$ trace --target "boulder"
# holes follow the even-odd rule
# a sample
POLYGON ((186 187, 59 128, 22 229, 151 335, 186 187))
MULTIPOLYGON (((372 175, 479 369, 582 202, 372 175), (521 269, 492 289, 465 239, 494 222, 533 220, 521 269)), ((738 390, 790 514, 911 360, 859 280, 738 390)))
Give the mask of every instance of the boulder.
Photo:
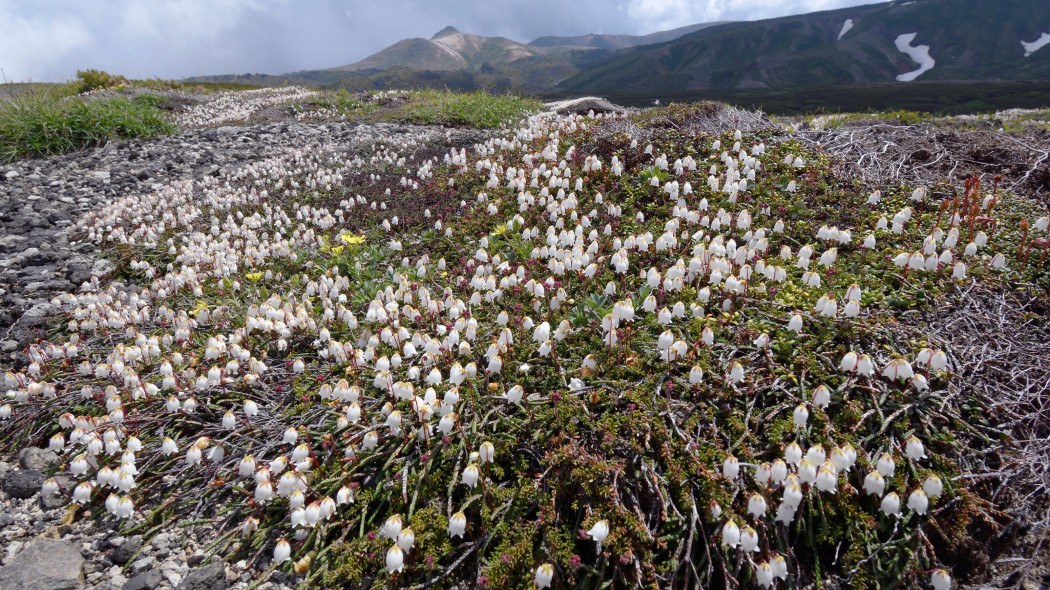
POLYGON ((176 590, 224 590, 228 585, 226 578, 225 567, 222 561, 214 561, 189 573, 182 581, 176 590))
POLYGON ((12 497, 22 499, 31 497, 41 490, 41 487, 45 479, 44 475, 38 470, 32 469, 25 469, 9 472, 3 481, 3 490, 12 497))
POLYGON ((0 588, 5 589, 34 590, 75 590, 82 587, 84 583, 83 567, 84 561, 78 548, 68 541, 40 539, 32 543, 0 569, 0 588))
POLYGON ((128 579, 123 586, 123 590, 153 590, 162 582, 162 577, 159 571, 155 570, 150 570, 128 579))
POLYGON ((28 447, 21 450, 18 454, 19 461, 24 468, 42 471, 59 463, 59 458, 57 454, 50 450, 36 447, 28 447))
POLYGON ((78 481, 67 473, 60 473, 54 477, 59 484, 61 489, 55 492, 46 494, 41 494, 40 500, 41 504, 45 510, 49 510, 63 507, 71 502, 70 494, 78 483, 78 481))
POLYGON ((143 537, 136 535, 126 540, 117 547, 110 556, 111 560, 116 564, 123 566, 139 552, 143 545, 143 537))

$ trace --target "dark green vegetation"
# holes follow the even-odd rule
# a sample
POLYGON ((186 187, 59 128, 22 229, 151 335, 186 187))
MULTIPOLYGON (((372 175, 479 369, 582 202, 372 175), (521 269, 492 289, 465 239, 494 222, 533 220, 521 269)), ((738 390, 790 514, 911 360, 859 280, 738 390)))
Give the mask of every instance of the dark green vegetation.
POLYGON ((532 41, 528 44, 535 47, 585 47, 597 49, 620 49, 637 46, 668 42, 693 32, 707 28, 724 24, 722 21, 696 24, 665 31, 660 31, 646 35, 593 34, 566 37, 552 36, 543 36, 532 41))
POLYGON ((104 71, 92 69, 77 71, 76 76, 77 80, 74 82, 77 93, 82 93, 119 86, 128 82, 123 76, 116 75, 112 75, 104 71))
POLYGON ((541 106, 537 101, 513 95, 494 95, 484 92, 475 92, 466 94, 456 93, 447 90, 441 91, 423 90, 410 94, 411 100, 400 110, 387 115, 390 119, 406 123, 461 127, 496 128, 508 126, 517 121, 528 112, 538 110, 541 106))
POLYGON ((115 139, 142 138, 175 132, 175 127, 158 107, 165 101, 156 95, 142 94, 134 98, 114 97, 86 100, 49 90, 31 91, 0 99, 0 163, 26 157, 53 155, 102 144, 115 139))
POLYGON ((66 84, 42 85, 45 87, 59 93, 78 94, 114 88, 119 89, 127 87, 132 88, 143 88, 155 90, 195 91, 199 92, 216 91, 232 91, 253 89, 260 87, 255 85, 231 82, 204 82, 193 84, 187 84, 173 80, 167 80, 158 78, 142 80, 130 80, 121 75, 115 75, 101 70, 90 69, 77 72, 75 81, 66 84))
POLYGON ((894 46, 897 35, 919 32, 912 45, 928 45, 937 65, 918 80, 990 81, 995 80, 1050 80, 1050 52, 1038 52, 1026 58, 1020 41, 1033 41, 1050 28, 1050 4, 1037 0, 998 1, 990 0, 921 0, 863 6, 755 22, 732 23, 694 33, 668 43, 626 50, 599 67, 589 69, 559 84, 560 89, 591 93, 642 92, 657 88, 666 92, 707 89, 734 89, 815 86, 893 81, 897 75, 917 69, 918 65, 894 46), (841 40, 836 40, 847 18, 856 23, 841 40))
MULTIPOLYGON (((977 113, 988 113, 1011 108, 1039 108, 1050 104, 1050 81, 959 82, 918 81, 909 83, 855 84, 828 86, 779 88, 746 90, 726 89, 704 89, 669 92, 655 97, 663 102, 713 100, 771 114, 794 115, 830 112, 894 111, 905 110, 947 115, 977 113)), ((618 104, 643 107, 652 105, 654 97, 650 91, 614 91, 605 97, 618 104)), ((554 97, 568 97, 573 95, 565 94, 554 97)))

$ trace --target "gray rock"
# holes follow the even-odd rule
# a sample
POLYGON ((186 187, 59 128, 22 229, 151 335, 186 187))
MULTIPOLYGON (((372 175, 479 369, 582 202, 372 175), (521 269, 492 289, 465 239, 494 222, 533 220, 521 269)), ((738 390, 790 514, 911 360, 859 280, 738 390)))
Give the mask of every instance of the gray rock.
POLYGON ((12 497, 22 499, 31 497, 39 491, 45 479, 44 475, 40 471, 33 469, 23 469, 8 473, 3 482, 3 490, 12 497))
POLYGON ((131 564, 131 571, 136 574, 140 573, 149 569, 153 569, 156 565, 156 558, 153 556, 146 556, 137 560, 131 564))
POLYGON ((73 256, 68 262, 66 278, 77 288, 86 281, 90 281, 94 262, 93 259, 87 256, 73 256))
POLYGON ((159 571, 155 570, 150 570, 128 579, 123 586, 123 590, 153 590, 162 582, 162 577, 159 571))
POLYGON ((151 543, 154 548, 160 550, 167 550, 170 546, 171 538, 169 534, 161 532, 154 537, 151 543))
POLYGON ((7 253, 17 252, 27 244, 29 240, 26 237, 17 235, 8 235, 6 236, 0 237, 0 252, 7 253))
POLYGON ((84 584, 83 566, 84 560, 79 551, 73 544, 63 540, 37 540, 8 562, 0 571, 0 589, 35 590, 76 590, 84 584))
POLYGON ((225 567, 221 561, 215 561, 209 564, 190 572, 182 581, 176 590, 224 590, 228 585, 225 572, 225 567))
POLYGON ((124 565, 140 551, 143 545, 143 537, 136 535, 126 540, 117 547, 110 556, 111 560, 118 565, 124 565))
POLYGON ((34 329, 43 327, 54 312, 53 306, 48 302, 42 302, 34 305, 22 315, 11 329, 10 336, 20 343, 27 343, 34 329))
POLYGON ((60 491, 46 494, 42 494, 40 499, 41 505, 44 509, 49 510, 60 508, 67 505, 71 502, 71 498, 60 491))
POLYGON ((18 454, 19 461, 24 468, 29 469, 33 469, 42 471, 59 463, 59 458, 57 454, 50 450, 36 447, 28 447, 21 450, 18 454))
POLYGON ((40 249, 34 247, 30 247, 17 255, 15 258, 16 263, 23 267, 40 265, 49 262, 54 258, 52 254, 43 253, 40 249))
POLYGON ((610 102, 604 99, 595 97, 585 97, 569 101, 565 101, 556 108, 557 112, 563 114, 579 114, 584 115, 592 110, 595 114, 602 113, 622 113, 627 112, 625 108, 610 102))
POLYGON ((93 264, 91 272, 92 276, 103 277, 113 270, 114 266, 111 261, 104 259, 98 259, 93 264))
POLYGON ((218 137, 236 135, 242 132, 244 128, 233 126, 223 126, 221 127, 215 128, 212 132, 211 136, 218 137))

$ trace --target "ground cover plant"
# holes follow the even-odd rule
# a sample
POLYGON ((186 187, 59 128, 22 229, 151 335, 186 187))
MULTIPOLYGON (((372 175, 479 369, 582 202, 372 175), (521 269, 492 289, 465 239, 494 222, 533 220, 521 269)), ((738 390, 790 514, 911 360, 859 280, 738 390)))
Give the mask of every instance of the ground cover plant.
MULTIPOLYGON (((914 318, 980 289, 1045 291, 1050 281, 1046 208, 976 179, 939 189, 842 181, 827 153, 749 114, 710 103, 596 117, 542 112, 473 145, 441 149, 410 143, 379 144, 366 154, 331 147, 283 156, 121 200, 79 221, 75 232, 117 260, 119 285, 98 281, 57 299, 62 314, 46 339, 28 349, 29 366, 5 376, 2 441, 12 450, 34 443, 62 453, 63 463, 43 487, 73 497, 69 518, 122 519, 126 531, 149 534, 174 523, 212 522, 222 532, 212 550, 257 565, 260 580, 279 567, 305 586, 449 587, 459 583, 491 588, 795 586, 832 581, 849 587, 948 586, 966 571, 959 544, 977 526, 1000 528, 999 513, 965 484, 1001 442, 987 398, 960 394, 967 366, 941 335, 914 318)), ((231 100, 185 116, 223 124, 246 107, 231 100)), ((1039 395, 1037 381, 1017 395, 1039 395)))

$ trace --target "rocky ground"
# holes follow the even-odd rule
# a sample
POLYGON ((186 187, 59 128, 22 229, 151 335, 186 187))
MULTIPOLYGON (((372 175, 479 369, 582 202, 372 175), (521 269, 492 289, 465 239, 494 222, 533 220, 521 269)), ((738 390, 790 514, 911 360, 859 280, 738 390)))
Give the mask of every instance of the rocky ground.
MULTIPOLYGON (((52 314, 51 298, 65 292, 75 292, 83 282, 105 277, 114 267, 113 262, 97 256, 93 244, 78 241, 71 231, 79 218, 114 199, 176 181, 224 174, 245 164, 290 150, 351 149, 370 154, 375 143, 409 141, 421 146, 471 144, 478 139, 477 130, 452 131, 436 127, 388 124, 300 123, 279 108, 261 113, 268 123, 200 129, 151 140, 122 142, 51 158, 20 161, 0 167, 0 371, 25 366, 24 345, 40 336, 52 314)), ((0 589, 55 590, 82 588, 141 590, 245 588, 253 584, 262 590, 288 587, 280 572, 273 572, 259 585, 260 572, 248 571, 244 562, 226 564, 209 559, 206 549, 217 533, 210 527, 173 528, 155 535, 145 544, 142 535, 121 536, 116 522, 81 520, 64 524, 66 496, 41 497, 42 471, 58 460, 50 451, 33 448, 0 463, 0 589)))
MULTIPOLYGON (((0 557, 0 588, 35 590, 92 587, 102 590, 125 589, 129 590, 246 588, 256 578, 243 562, 228 564, 209 559, 205 548, 212 531, 205 527, 179 528, 160 533, 145 543, 142 535, 122 536, 113 523, 82 520, 71 523, 64 522, 68 500, 64 495, 41 496, 40 487, 45 478, 41 471, 57 462, 57 456, 46 450, 30 448, 21 453, 16 463, 0 462, 0 478, 3 482, 0 497, 0 543, 4 547, 0 557)), ((286 587, 278 582, 270 581, 257 586, 260 590, 286 587)))

